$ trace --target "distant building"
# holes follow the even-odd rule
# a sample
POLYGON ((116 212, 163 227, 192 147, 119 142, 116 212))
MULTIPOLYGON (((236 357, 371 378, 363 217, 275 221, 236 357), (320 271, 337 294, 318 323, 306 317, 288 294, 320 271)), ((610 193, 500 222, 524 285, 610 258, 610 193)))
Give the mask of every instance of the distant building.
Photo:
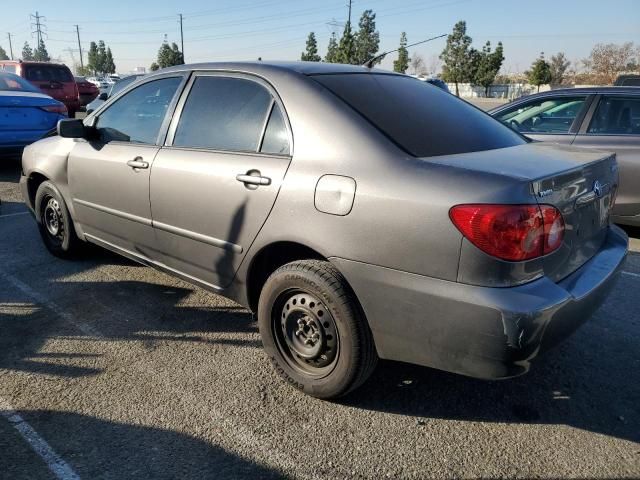
POLYGON ((134 74, 146 74, 146 67, 137 66, 139 67, 135 67, 132 72, 134 74))

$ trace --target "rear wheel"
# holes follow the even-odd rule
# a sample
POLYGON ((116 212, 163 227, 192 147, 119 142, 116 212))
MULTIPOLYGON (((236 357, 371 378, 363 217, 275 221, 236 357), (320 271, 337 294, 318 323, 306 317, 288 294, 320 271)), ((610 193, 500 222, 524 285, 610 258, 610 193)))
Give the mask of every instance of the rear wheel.
POLYGON ((376 365, 377 357, 371 333, 354 294, 340 273, 328 262, 313 260, 304 260, 287 264, 277 270, 269 277, 262 290, 259 303, 258 319, 262 340, 266 351, 277 371, 288 383, 310 395, 327 399, 341 396, 358 387, 369 377, 376 365))
POLYGON ((39 187, 36 193, 35 204, 36 216, 40 233, 44 243, 49 252, 59 257, 68 258, 78 253, 80 246, 80 240, 77 238, 71 217, 62 196, 57 189, 54 184, 48 181, 44 181, 39 187))

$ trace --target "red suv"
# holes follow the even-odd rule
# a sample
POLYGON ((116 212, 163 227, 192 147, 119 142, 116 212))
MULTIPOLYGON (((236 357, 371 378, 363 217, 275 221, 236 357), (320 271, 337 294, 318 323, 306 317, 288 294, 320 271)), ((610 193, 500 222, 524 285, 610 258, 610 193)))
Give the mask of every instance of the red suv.
POLYGON ((74 78, 67 65, 42 62, 0 60, 0 70, 4 70, 22 77, 37 87, 44 93, 65 104, 67 108, 69 117, 74 118, 75 112, 80 108, 79 92, 74 78))

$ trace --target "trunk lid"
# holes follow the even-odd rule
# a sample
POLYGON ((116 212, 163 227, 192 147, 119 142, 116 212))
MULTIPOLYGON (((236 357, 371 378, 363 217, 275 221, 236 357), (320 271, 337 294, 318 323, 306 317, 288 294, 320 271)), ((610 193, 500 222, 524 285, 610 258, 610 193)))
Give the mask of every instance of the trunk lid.
POLYGON ((40 107, 51 105, 52 99, 41 93, 24 92, 4 91, 0 93, 0 129, 8 131, 43 130, 49 129, 54 127, 59 116, 45 111, 40 107))
POLYGON ((528 182, 534 202, 555 206, 561 213, 566 225, 562 247, 542 258, 544 274, 555 281, 559 281, 580 267, 600 249, 607 235, 610 214, 618 185, 618 171, 615 154, 594 150, 543 143, 532 143, 525 145, 470 154, 426 158, 430 162, 498 175, 528 182))

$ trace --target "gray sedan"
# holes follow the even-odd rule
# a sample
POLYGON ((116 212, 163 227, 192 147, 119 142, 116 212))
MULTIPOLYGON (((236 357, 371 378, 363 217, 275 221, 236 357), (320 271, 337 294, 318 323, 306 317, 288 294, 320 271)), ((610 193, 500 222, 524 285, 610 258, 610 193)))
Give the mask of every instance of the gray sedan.
POLYGON ((640 87, 594 87, 588 88, 554 90, 521 98, 516 101, 492 110, 490 114, 520 132, 535 140, 586 147, 592 147, 615 152, 620 166, 620 187, 613 213, 613 220, 617 223, 635 226, 640 226, 640 87))
POLYGON ((366 381, 379 358, 405 361, 490 380, 524 374, 537 355, 575 330, 605 298, 626 256, 628 238, 608 220, 619 182, 614 154, 529 141, 477 109, 437 88, 410 77, 363 67, 314 63, 254 63, 180 65, 152 74, 117 94, 85 119, 60 121, 57 136, 40 141, 24 150, 21 184, 24 199, 35 215, 44 244, 55 255, 72 258, 84 242, 96 244, 230 298, 256 313, 264 348, 276 371, 292 386, 322 399, 344 395, 366 381))

